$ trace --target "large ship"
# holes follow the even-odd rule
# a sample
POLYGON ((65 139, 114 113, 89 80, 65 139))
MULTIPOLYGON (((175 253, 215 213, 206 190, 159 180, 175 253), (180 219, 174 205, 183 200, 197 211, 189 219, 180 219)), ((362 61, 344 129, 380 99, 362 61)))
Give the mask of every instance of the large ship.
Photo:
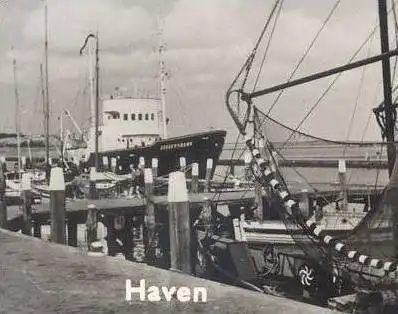
POLYGON ((102 101, 102 113, 99 108, 98 67, 98 35, 89 34, 80 52, 87 46, 91 75, 93 72, 91 66, 91 57, 90 38, 96 39, 96 53, 95 76, 89 79, 90 91, 91 123, 86 149, 77 149, 67 148, 67 155, 73 156, 75 163, 78 159, 85 169, 95 166, 100 170, 105 170, 109 167, 118 174, 125 174, 131 172, 132 167, 136 168, 141 157, 145 158, 145 167, 151 167, 153 158, 158 158, 158 175, 163 176, 180 168, 180 158, 184 156, 187 167, 193 163, 199 163, 199 178, 204 178, 208 167, 207 159, 212 159, 211 172, 212 177, 223 147, 226 134, 224 130, 216 130, 170 138, 167 137, 166 97, 166 82, 167 74, 163 57, 164 47, 163 43, 159 44, 160 98, 138 97, 130 97, 122 95, 120 89, 116 88, 114 93, 109 99, 102 101), (96 94, 94 98, 94 81, 96 85, 96 94), (102 116, 102 125, 98 122, 102 116))
MULTIPOLYGON (((222 129, 170 138, 162 139, 162 112, 160 99, 150 98, 136 98, 114 95, 110 99, 103 101, 102 124, 99 129, 98 144, 98 170, 105 170, 113 166, 117 174, 123 174, 131 172, 131 167, 137 167, 140 157, 144 158, 146 167, 151 167, 153 158, 158 158, 158 175, 162 176, 179 169, 180 157, 185 157, 186 164, 199 163, 199 177, 204 179, 208 159, 213 159, 212 172, 213 172, 222 150, 226 134, 222 129)), ((95 166, 95 156, 93 140, 89 139, 86 148, 74 149, 70 147, 66 147, 67 154, 77 160, 83 161, 86 168, 95 166)))

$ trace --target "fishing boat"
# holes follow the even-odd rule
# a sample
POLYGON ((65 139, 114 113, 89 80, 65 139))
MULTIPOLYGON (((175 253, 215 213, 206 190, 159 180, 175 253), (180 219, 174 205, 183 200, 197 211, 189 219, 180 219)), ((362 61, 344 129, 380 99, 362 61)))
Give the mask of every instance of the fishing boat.
MULTIPOLYGON (((279 278, 292 278, 290 286, 297 284, 298 294, 310 296, 313 301, 326 305, 329 298, 354 293, 356 300, 350 305, 364 308, 375 306, 380 310, 382 306, 397 305, 397 299, 392 297, 398 290, 398 254, 397 245, 398 241, 397 216, 398 161, 395 157, 396 145, 395 137, 396 119, 396 106, 393 101, 391 83, 390 58, 398 56, 398 49, 389 50, 387 15, 396 8, 387 11, 387 0, 378 0, 381 54, 357 61, 353 61, 356 55, 345 65, 297 79, 292 79, 300 64, 295 69, 287 82, 259 90, 248 84, 255 59, 264 60, 265 56, 258 58, 259 47, 267 31, 276 21, 283 2, 276 0, 256 45, 228 90, 226 96, 226 104, 229 112, 246 144, 250 160, 247 164, 250 178, 256 186, 256 203, 250 210, 243 208, 241 215, 234 219, 233 228, 234 240, 250 246, 256 275, 257 290, 263 291, 261 284, 269 286, 279 278), (261 96, 278 93, 276 99, 288 88, 337 74, 336 79, 344 72, 377 62, 382 63, 383 102, 373 110, 382 132, 383 147, 387 152, 389 180, 386 186, 382 187, 377 184, 378 176, 372 178, 374 188, 356 189, 355 184, 349 184, 345 181, 346 169, 344 161, 339 162, 338 172, 339 184, 336 189, 319 187, 312 183, 296 169, 301 181, 293 180, 278 161, 284 159, 284 147, 294 148, 295 143, 317 143, 339 145, 344 151, 350 147, 361 148, 363 144, 329 140, 303 132, 299 129, 310 113, 294 128, 275 120, 255 102, 261 96), (308 191, 312 196, 301 199, 308 191)), ((214 257, 207 259, 207 263, 217 264, 213 247, 218 240, 207 240, 211 244, 202 241, 198 255, 214 257)), ((337 1, 322 26, 321 31, 340 2, 337 1)), ((213 232, 207 228, 206 235, 213 232)), ((248 262, 240 268, 247 268, 248 262)), ((226 266, 218 263, 217 267, 226 266)))

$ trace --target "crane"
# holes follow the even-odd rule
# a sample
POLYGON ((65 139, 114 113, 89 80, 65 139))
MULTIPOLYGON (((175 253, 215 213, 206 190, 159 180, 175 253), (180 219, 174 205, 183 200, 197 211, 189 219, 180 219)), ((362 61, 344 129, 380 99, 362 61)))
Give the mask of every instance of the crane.
POLYGON ((67 116, 68 116, 72 123, 79 133, 84 140, 84 137, 83 132, 74 118, 69 110, 65 108, 64 111, 67 116))

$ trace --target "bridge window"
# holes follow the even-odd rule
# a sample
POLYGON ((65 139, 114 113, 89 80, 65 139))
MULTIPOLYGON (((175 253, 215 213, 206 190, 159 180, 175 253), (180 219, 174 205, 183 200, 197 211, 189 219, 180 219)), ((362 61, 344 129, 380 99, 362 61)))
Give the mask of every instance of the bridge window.
POLYGON ((151 120, 154 120, 154 113, 151 113, 151 120))
POLYGON ((145 115, 145 120, 148 120, 149 118, 149 114, 147 112, 145 115))
POLYGON ((112 119, 120 119, 120 113, 118 112, 107 112, 107 116, 109 120, 112 119))
POLYGON ((128 119, 128 114, 125 113, 123 116, 123 120, 127 121, 128 119))
POLYGON ((140 112, 138 115, 138 120, 142 120, 142 114, 140 112))
POLYGON ((133 112, 133 114, 131 114, 131 120, 136 120, 136 116, 133 112))

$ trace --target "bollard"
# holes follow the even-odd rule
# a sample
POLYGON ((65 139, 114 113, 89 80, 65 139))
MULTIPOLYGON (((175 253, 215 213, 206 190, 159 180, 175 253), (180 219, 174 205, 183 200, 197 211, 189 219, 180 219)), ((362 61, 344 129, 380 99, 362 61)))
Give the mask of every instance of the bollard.
POLYGON ((153 179, 155 180, 157 178, 158 174, 158 159, 156 158, 152 158, 152 171, 153 179))
POLYGON ((155 230, 156 219, 155 218, 155 206, 153 202, 153 192, 154 188, 153 179, 152 169, 148 168, 145 168, 144 173, 145 190, 146 202, 145 217, 146 239, 144 239, 146 256, 146 260, 150 262, 154 260, 154 252, 151 248, 153 238, 155 230))
POLYGON ((95 205, 93 204, 89 204, 88 207, 86 224, 87 240, 87 245, 89 252, 91 249, 91 244, 96 241, 97 241, 97 231, 98 227, 97 214, 97 209, 95 205))
POLYGON ((211 172, 212 172, 213 164, 213 159, 209 158, 206 163, 206 168, 205 183, 204 192, 209 192, 210 188, 211 172))
POLYGON ((2 228, 7 229, 8 225, 7 214, 7 208, 5 196, 6 185, 5 180, 4 172, 5 158, 2 156, 0 160, 0 228, 2 228))
POLYGON ((246 182, 250 181, 251 175, 251 166, 250 164, 252 160, 252 156, 251 152, 246 151, 244 155, 244 177, 246 182))
POLYGON ((107 171, 109 171, 109 163, 108 156, 102 156, 103 169, 107 171))
POLYGON ((32 199, 31 186, 31 177, 29 173, 23 173, 22 175, 21 190, 22 208, 23 216, 22 233, 28 235, 32 235, 32 210, 31 203, 32 199))
POLYGON ((67 227, 68 245, 70 246, 77 247, 77 227, 78 225, 76 221, 70 217, 68 217, 67 223, 67 227))
POLYGON ((111 160, 111 170, 112 172, 116 172, 117 161, 116 157, 112 157, 111 160))
POLYGON ((184 157, 180 157, 179 159, 180 171, 184 172, 186 168, 186 158, 184 157))
POLYGON ((52 241, 56 243, 65 244, 65 185, 64 180, 63 169, 59 167, 55 167, 51 169, 50 184, 49 188, 50 196, 50 203, 51 225, 51 237, 52 241))
POLYGON ((199 189, 199 164, 197 163, 193 163, 192 166, 192 170, 191 187, 191 192, 194 193, 198 193, 199 189))
POLYGON ((168 192, 169 222, 170 249, 171 261, 171 269, 182 271, 189 274, 191 273, 191 240, 190 220, 188 194, 186 184, 185 173, 181 172, 174 172, 169 174, 169 188, 168 192))
POLYGON ((340 209, 344 211, 346 211, 348 206, 348 197, 347 193, 346 176, 346 165, 345 160, 339 160, 338 165, 338 175, 340 186, 340 191, 342 200, 340 209))

